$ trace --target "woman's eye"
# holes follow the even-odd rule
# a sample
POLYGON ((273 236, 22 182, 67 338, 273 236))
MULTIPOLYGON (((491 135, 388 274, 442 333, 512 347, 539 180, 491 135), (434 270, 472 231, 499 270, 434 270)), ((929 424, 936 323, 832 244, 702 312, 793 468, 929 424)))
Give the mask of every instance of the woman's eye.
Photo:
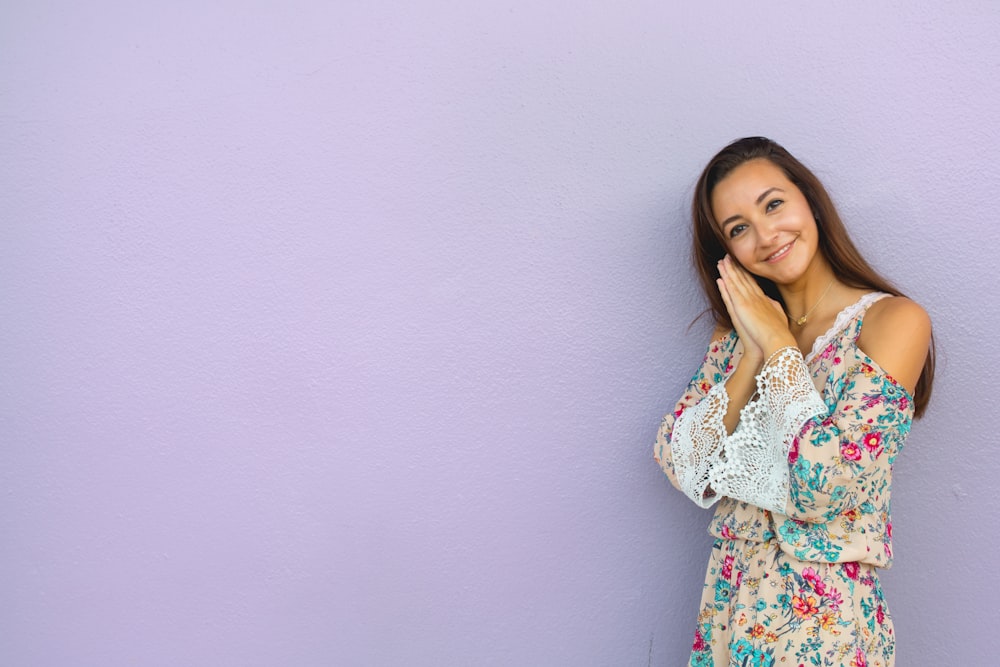
POLYGON ((766 211, 770 212, 782 204, 784 200, 777 199, 769 201, 766 207, 766 211))
POLYGON ((730 228, 729 235, 730 238, 734 238, 744 231, 747 225, 743 224, 735 224, 730 228))

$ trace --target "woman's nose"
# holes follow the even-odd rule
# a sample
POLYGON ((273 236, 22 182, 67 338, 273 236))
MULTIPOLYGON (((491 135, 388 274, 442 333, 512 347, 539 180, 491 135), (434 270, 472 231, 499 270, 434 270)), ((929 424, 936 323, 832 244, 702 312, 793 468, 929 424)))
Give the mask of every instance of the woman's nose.
POLYGON ((764 218, 757 223, 757 229, 762 243, 768 244, 777 240, 780 231, 775 220, 764 218))

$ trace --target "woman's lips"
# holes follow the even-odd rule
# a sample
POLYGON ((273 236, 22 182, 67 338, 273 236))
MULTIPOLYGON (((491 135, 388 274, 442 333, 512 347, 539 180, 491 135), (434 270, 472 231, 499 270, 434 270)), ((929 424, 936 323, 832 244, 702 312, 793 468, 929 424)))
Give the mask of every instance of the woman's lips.
POLYGON ((767 263, 774 263, 779 261, 785 257, 791 249, 794 244, 794 240, 778 249, 776 252, 767 257, 764 261, 767 263))

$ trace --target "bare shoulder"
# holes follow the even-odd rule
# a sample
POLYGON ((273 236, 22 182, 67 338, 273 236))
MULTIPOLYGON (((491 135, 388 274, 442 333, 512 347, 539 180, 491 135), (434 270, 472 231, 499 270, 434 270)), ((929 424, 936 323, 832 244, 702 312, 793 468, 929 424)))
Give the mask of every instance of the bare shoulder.
POLYGON ((891 297, 882 299, 871 306, 865 316, 858 345, 865 353, 895 379, 912 392, 920 376, 928 353, 932 329, 929 316, 919 304, 905 297, 891 297))
POLYGON ((871 306, 865 316, 862 337, 873 336, 879 339, 896 335, 902 335, 906 338, 922 332, 929 342, 931 330, 931 322, 927 313, 920 305, 906 297, 891 297, 881 299, 871 306))

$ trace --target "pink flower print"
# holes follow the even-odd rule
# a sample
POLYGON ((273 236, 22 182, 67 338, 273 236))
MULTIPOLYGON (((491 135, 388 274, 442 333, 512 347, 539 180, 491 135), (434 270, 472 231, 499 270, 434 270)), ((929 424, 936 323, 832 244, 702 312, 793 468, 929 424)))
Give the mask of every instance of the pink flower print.
POLYGON ((860 565, 856 562, 845 562, 842 564, 842 568, 847 577, 852 580, 857 580, 860 572, 860 565))
POLYGON ((825 592, 825 586, 822 580, 816 571, 810 567, 806 567, 802 573, 803 578, 809 583, 813 590, 813 591, 822 596, 825 592))
POLYGON ((731 540, 736 539, 736 535, 733 532, 728 525, 723 525, 721 529, 722 536, 726 539, 730 539, 731 540))
POLYGON ((861 449, 856 442, 846 442, 841 445, 841 453, 843 458, 852 461, 859 461, 861 458, 861 449))
POLYGON ((737 589, 741 588, 741 584, 743 575, 743 571, 741 570, 737 572, 735 587, 737 589))
POLYGON ((876 619, 879 625, 883 625, 885 618, 884 610, 882 605, 878 605, 876 612, 876 619))
POLYGON ((788 463, 793 464, 797 461, 799 454, 799 447, 800 441, 798 437, 795 437, 793 440, 792 445, 789 451, 788 458, 788 463))
POLYGON ((727 579, 731 579, 732 575, 732 567, 734 560, 733 556, 727 555, 724 560, 721 572, 722 576, 727 579))
POLYGON ((874 453, 881 447, 882 433, 878 431, 866 433, 863 439, 864 445, 868 451, 874 453))
POLYGON ((856 653, 855 657, 851 660, 850 667, 867 667, 866 655, 862 652, 861 648, 856 649, 856 653))
POLYGON ((836 589, 831 588, 826 595, 826 601, 831 610, 835 611, 839 610, 840 606, 843 602, 842 594, 836 589))
POLYGON ((704 639, 700 631, 696 629, 695 635, 695 639, 692 647, 694 651, 702 651, 706 649, 706 644, 704 639))

